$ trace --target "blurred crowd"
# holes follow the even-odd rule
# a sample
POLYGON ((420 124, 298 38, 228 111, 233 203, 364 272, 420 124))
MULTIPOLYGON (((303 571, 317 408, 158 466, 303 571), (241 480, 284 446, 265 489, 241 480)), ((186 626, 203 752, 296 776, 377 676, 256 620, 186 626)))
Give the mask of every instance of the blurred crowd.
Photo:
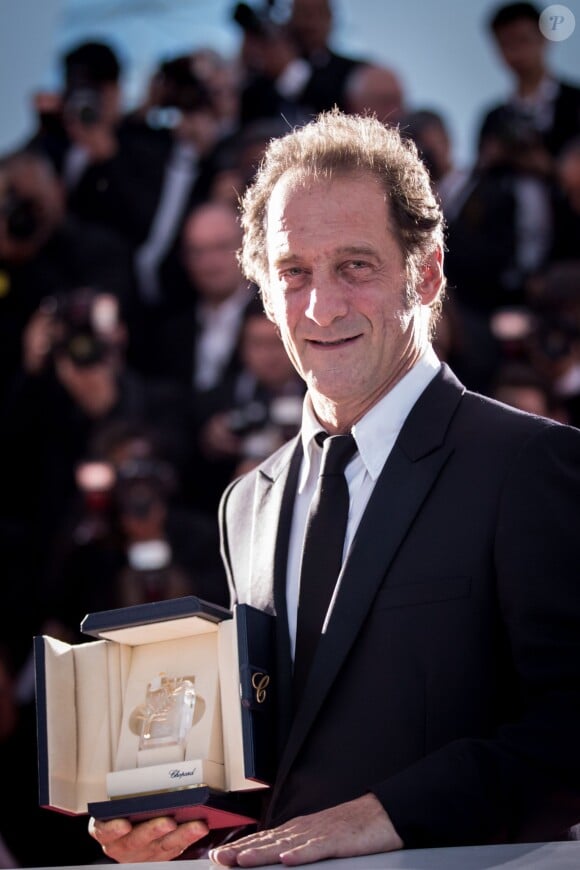
POLYGON ((227 482, 269 454, 299 428, 304 389, 262 307, 256 288, 242 278, 236 255, 241 239, 236 206, 269 140, 335 106, 352 113, 372 112, 414 140, 430 172, 447 220, 447 294, 435 349, 469 387, 530 412, 580 426, 580 85, 559 80, 551 69, 535 6, 522 2, 496 8, 486 33, 513 82, 511 96, 482 114, 474 165, 458 167, 445 114, 431 107, 409 105, 403 73, 363 57, 345 57, 332 50, 333 9, 330 0, 294 0, 284 21, 273 3, 231 6, 241 37, 239 56, 225 59, 210 46, 160 61, 137 108, 124 110, 123 67, 113 47, 97 40, 75 45, 62 58, 62 89, 36 95, 37 129, 21 147, 0 157, 0 537, 4 575, 0 643, 0 757, 7 782, 16 782, 14 807, 0 822, 0 867, 79 863, 103 860, 86 833, 86 821, 37 810, 31 638, 45 632, 72 642, 81 642, 80 621, 89 612, 191 594, 227 607, 229 596, 219 552, 216 506, 227 482), (23 841, 15 834, 15 821, 23 812, 34 817, 40 835, 23 841))

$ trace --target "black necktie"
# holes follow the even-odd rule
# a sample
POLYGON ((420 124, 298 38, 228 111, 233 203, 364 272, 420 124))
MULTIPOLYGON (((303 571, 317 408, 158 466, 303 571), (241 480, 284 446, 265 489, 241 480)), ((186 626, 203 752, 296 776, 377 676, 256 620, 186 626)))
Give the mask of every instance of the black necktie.
POLYGON ((315 493, 311 505, 307 522, 301 569, 294 671, 294 685, 296 697, 301 693, 319 640, 326 613, 341 569, 345 534, 347 525, 349 502, 348 486, 344 474, 345 469, 357 448, 352 435, 327 436, 322 433, 316 439, 324 438, 321 468, 315 493))

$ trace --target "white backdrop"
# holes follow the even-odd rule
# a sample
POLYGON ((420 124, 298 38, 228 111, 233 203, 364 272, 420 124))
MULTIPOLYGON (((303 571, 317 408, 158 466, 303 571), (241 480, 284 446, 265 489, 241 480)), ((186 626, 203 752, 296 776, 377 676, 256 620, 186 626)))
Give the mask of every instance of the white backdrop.
MULTIPOLYGON (((237 51, 239 32, 229 19, 234 0, 0 0, 0 153, 19 144, 32 128, 31 96, 37 88, 58 87, 58 56, 67 48, 84 38, 105 38, 113 42, 125 63, 125 89, 128 105, 138 97, 151 70, 161 57, 209 44, 230 57, 237 51)), ((484 108, 507 92, 510 80, 500 65, 486 29, 487 16, 499 3, 495 0, 334 0, 336 22, 333 43, 337 49, 355 55, 365 55, 395 68, 403 80, 411 107, 429 106, 443 112, 450 125, 459 162, 469 161, 478 120, 484 108)), ((567 40, 550 45, 550 60, 555 72, 580 82, 580 0, 568 0, 566 5, 576 16, 577 28, 567 40)))

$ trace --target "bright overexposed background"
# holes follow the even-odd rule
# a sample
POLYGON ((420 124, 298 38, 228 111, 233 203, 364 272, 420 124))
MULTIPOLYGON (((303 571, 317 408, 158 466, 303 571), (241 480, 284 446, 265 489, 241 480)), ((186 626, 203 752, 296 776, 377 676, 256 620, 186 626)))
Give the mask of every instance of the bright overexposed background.
MULTIPOLYGON (((118 50, 124 65, 124 86, 128 106, 143 94, 146 79, 161 58, 208 45, 231 57, 238 51, 240 32, 230 19, 234 0, 0 0, 0 153, 19 145, 33 129, 32 94, 37 90, 60 86, 59 56, 79 41, 89 38, 107 39, 118 50)), ((468 162, 472 154, 475 133, 483 110, 509 91, 510 81, 496 55, 486 24, 489 14, 499 3, 495 0, 334 0, 335 22, 333 45, 340 52, 368 58, 394 67, 402 78, 411 108, 428 106, 443 112, 449 124, 459 162, 468 162)), ((580 0, 570 0, 566 5, 576 16, 577 26, 570 38, 550 45, 550 63, 555 72, 570 80, 580 81, 580 0)))

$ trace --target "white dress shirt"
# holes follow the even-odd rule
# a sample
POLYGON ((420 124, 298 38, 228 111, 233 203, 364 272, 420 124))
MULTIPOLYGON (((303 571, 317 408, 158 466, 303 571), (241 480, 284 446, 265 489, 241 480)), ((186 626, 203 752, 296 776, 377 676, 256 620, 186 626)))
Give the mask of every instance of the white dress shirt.
POLYGON ((170 249, 180 229, 182 221, 187 209, 188 198, 198 176, 198 154, 194 146, 186 143, 175 142, 165 170, 158 204, 150 226, 148 236, 137 250, 135 256, 135 266, 139 295, 147 304, 156 304, 162 301, 158 270, 160 265, 170 249))
POLYGON ((209 390, 217 385, 230 359, 239 340, 244 311, 252 295, 252 291, 245 283, 229 297, 217 306, 211 306, 200 303, 197 315, 200 332, 195 348, 194 371, 194 387, 200 390, 209 390))
MULTIPOLYGON (((350 501, 343 557, 346 558, 358 526, 378 478, 406 419, 414 404, 440 368, 440 362, 430 346, 412 369, 375 405, 353 426, 352 431, 358 450, 344 472, 348 484, 350 501)), ((293 655, 295 644, 301 561, 309 507, 316 488, 322 454, 322 450, 315 441, 315 437, 323 428, 314 413, 308 394, 304 402, 301 434, 304 453, 294 507, 290 537, 286 589, 289 630, 293 655)), ((331 600, 326 620, 332 608, 331 600)))

